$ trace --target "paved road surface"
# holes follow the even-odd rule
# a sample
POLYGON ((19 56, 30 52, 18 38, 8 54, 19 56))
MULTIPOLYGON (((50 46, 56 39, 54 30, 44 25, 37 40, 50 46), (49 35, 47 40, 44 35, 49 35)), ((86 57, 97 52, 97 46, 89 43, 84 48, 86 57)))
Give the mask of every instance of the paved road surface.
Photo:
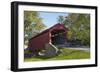
MULTIPOLYGON (((78 48, 69 47, 69 49, 74 49, 79 50, 90 51, 90 48, 85 48, 81 47, 83 48, 79 47, 80 48, 76 47, 78 48)), ((67 48, 68 48, 68 47, 67 46, 67 48)))
POLYGON ((73 47, 69 46, 69 47, 65 45, 56 45, 59 47, 67 48, 72 49, 81 50, 90 51, 90 48, 85 46, 79 46, 73 47))

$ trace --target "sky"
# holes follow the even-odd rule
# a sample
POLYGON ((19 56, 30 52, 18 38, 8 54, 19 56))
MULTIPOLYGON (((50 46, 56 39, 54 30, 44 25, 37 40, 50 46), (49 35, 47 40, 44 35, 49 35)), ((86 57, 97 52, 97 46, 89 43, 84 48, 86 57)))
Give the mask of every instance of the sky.
POLYGON ((58 23, 57 20, 58 22, 57 18, 58 20, 58 16, 67 16, 68 14, 69 13, 57 12, 39 12, 40 16, 42 19, 44 24, 48 27, 50 27, 58 23))

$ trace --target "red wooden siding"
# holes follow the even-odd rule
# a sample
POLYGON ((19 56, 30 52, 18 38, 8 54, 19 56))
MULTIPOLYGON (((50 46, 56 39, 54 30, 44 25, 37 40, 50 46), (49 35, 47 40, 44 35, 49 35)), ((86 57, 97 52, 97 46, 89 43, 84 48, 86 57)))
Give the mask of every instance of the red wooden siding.
POLYGON ((43 49, 45 44, 48 43, 49 43, 49 38, 50 40, 49 36, 49 32, 47 32, 43 34, 38 37, 34 38, 31 40, 30 40, 29 44, 29 48, 34 51, 35 50, 43 49))

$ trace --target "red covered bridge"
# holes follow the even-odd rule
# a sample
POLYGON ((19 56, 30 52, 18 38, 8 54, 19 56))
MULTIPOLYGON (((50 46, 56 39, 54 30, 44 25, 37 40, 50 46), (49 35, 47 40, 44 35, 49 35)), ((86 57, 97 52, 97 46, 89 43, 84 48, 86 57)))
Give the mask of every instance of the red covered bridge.
POLYGON ((45 30, 39 34, 33 37, 29 40, 28 48, 33 51, 38 51, 45 48, 45 45, 48 43, 52 43, 53 45, 62 44, 65 42, 66 42, 67 38, 66 36, 67 34, 67 28, 64 28, 66 27, 62 24, 57 24, 55 25, 50 28, 46 30, 45 30))

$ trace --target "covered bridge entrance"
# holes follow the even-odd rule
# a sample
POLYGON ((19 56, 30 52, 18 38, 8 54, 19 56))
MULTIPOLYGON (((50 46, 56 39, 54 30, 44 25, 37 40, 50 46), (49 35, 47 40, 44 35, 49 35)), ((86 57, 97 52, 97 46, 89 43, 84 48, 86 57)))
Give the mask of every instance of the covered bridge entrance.
POLYGON ((64 44, 65 43, 67 39, 66 38, 66 34, 67 34, 65 30, 54 30, 56 31, 52 31, 51 34, 51 38, 52 42, 51 43, 55 45, 64 44))

